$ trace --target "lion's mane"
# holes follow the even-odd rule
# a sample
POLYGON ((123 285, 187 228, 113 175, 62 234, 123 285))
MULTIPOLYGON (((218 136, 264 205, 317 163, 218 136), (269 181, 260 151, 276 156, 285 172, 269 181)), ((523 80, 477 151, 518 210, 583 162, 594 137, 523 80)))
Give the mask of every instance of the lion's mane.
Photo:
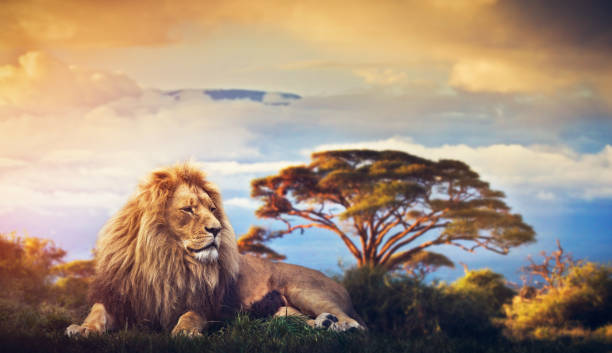
POLYGON ((193 310, 204 315, 209 320, 218 316, 223 300, 237 278, 239 267, 239 256, 233 230, 222 207, 221 197, 217 188, 206 180, 203 171, 188 163, 154 171, 140 186, 135 195, 130 198, 127 203, 101 230, 95 252, 96 274, 90 288, 90 301, 103 303, 117 321, 117 327, 134 324, 143 324, 154 327, 168 329, 175 324, 179 316, 189 310, 193 310), (170 233, 164 216, 166 205, 176 188, 183 183, 198 186, 205 190, 213 200, 219 211, 219 220, 222 225, 218 262, 203 263, 188 255, 170 233))

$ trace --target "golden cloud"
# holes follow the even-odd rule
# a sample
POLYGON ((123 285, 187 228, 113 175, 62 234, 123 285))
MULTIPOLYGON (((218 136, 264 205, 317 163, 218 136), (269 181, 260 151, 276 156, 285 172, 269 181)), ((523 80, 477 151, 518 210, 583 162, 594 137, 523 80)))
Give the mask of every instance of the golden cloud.
MULTIPOLYGON (((39 48, 143 46, 148 45, 165 45, 172 42, 200 39, 213 29, 228 23, 267 27, 321 45, 330 50, 343 52, 343 57, 409 66, 415 63, 430 63, 446 65, 450 73, 449 82, 455 87, 473 91, 514 92, 531 92, 577 85, 590 85, 607 91, 612 75, 611 52, 612 33, 606 29, 612 18, 603 8, 605 1, 585 1, 557 0, 553 6, 525 0, 498 1, 492 0, 420 0, 375 2, 366 0, 315 2, 264 0, 255 2, 242 0, 214 1, 183 0, 107 1, 79 0, 19 0, 1 2, 0 10, 0 46, 7 50, 39 48)), ((370 72, 354 71, 366 80, 379 80, 370 72)))
POLYGON ((19 57, 17 65, 10 65, 0 66, 0 108, 10 111, 16 110, 34 113, 57 111, 77 106, 94 106, 127 96, 135 96, 140 94, 140 87, 134 82, 123 74, 98 71, 69 66, 47 53, 38 51, 31 51, 19 57))
POLYGON ((571 81, 568 77, 561 75, 555 75, 545 71, 533 67, 519 66, 515 63, 511 63, 500 61, 478 60, 463 60, 456 63, 452 68, 451 74, 449 82, 452 86, 476 92, 483 91, 504 93, 513 92, 548 92, 571 85, 571 81))

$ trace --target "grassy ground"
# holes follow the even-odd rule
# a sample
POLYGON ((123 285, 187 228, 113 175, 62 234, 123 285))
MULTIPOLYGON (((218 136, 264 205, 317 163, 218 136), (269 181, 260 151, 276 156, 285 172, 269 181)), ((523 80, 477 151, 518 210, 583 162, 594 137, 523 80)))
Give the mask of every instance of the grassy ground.
POLYGON ((96 337, 70 339, 64 336, 63 331, 71 321, 65 314, 51 311, 42 314, 36 310, 26 307, 19 307, 0 303, 0 352, 158 352, 353 352, 541 352, 612 352, 612 346, 603 342, 565 339, 553 341, 511 341, 498 334, 486 337, 450 337, 440 334, 417 337, 400 337, 378 333, 366 333, 354 332, 339 334, 331 332, 311 329, 298 320, 287 318, 280 318, 268 320, 256 320, 244 315, 240 315, 230 322, 214 325, 201 337, 193 339, 183 338, 171 338, 168 334, 141 330, 124 330, 96 337))

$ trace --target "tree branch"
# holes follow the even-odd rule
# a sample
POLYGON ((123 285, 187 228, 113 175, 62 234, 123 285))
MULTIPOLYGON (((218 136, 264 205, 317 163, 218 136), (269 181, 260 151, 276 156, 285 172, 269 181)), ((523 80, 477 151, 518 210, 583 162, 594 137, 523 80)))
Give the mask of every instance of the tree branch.
MULTIPOLYGON (((287 212, 287 214, 301 217, 315 222, 311 227, 317 227, 330 230, 339 235, 345 244, 356 258, 359 259, 362 257, 362 254, 357 247, 344 232, 337 227, 335 223, 332 222, 326 217, 322 214, 311 210, 309 211, 294 209, 291 211, 287 212), (312 218, 311 214, 317 216, 312 218)), ((329 217, 333 219, 333 216, 329 217)))
POLYGON ((411 232, 415 231, 417 227, 421 224, 426 221, 430 221, 431 223, 420 231, 413 235, 408 239, 408 243, 419 237, 432 227, 449 209, 447 208, 441 211, 434 211, 425 216, 417 220, 413 224, 403 231, 399 232, 393 236, 387 241, 383 247, 380 252, 381 255, 385 254, 395 243, 399 241, 405 236, 411 232), (437 212, 440 212, 440 214, 436 215, 437 212))
MULTIPOLYGON (((448 224, 437 224, 438 219, 434 218, 429 225, 425 226, 419 231, 412 235, 407 239, 398 243, 392 247, 387 247, 388 243, 384 245, 387 250, 382 250, 380 254, 382 257, 379 263, 384 263, 398 250, 402 247, 412 242, 416 239, 424 234, 428 231, 434 228, 441 228, 446 226, 448 224)), ((433 241, 443 242, 442 241, 441 235, 433 241)))
POLYGON ((384 262, 379 263, 389 269, 391 269, 397 265, 410 259, 413 255, 426 248, 430 246, 439 244, 444 243, 437 239, 431 241, 425 242, 418 246, 406 251, 397 254, 391 257, 384 262))

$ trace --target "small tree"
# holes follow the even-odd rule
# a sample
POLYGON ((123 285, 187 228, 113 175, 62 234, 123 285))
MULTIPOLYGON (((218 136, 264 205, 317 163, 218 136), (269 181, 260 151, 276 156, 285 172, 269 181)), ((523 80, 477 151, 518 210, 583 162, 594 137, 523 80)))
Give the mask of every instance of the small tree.
POLYGON ((453 245, 470 252, 482 248, 501 254, 507 254, 511 248, 534 240, 534 230, 517 214, 512 214, 503 200, 504 193, 494 190, 464 163, 451 160, 432 161, 398 151, 342 150, 313 153, 311 164, 284 168, 279 174, 257 179, 252 182, 252 196, 264 202, 256 212, 257 217, 275 219, 285 223, 286 228, 278 232, 276 237, 314 227, 326 229, 340 237, 360 266, 382 265, 387 269, 393 269, 409 261, 426 249, 440 245, 453 245))
POLYGON ((536 263, 530 255, 528 257, 529 265, 521 267, 523 284, 523 288, 533 288, 538 292, 542 293, 559 286, 562 280, 570 268, 580 264, 572 259, 571 254, 566 253, 562 247, 559 240, 556 240, 557 250, 550 253, 550 256, 543 250, 540 254, 543 258, 542 263, 536 263), (545 281, 541 285, 535 278, 540 277, 545 281))
POLYGON ((61 262, 66 253, 63 249, 59 248, 50 240, 27 236, 19 238, 15 233, 5 234, 0 234, 0 289, 0 297, 4 297, 30 303, 37 303, 46 296, 53 279, 53 267, 61 262))

